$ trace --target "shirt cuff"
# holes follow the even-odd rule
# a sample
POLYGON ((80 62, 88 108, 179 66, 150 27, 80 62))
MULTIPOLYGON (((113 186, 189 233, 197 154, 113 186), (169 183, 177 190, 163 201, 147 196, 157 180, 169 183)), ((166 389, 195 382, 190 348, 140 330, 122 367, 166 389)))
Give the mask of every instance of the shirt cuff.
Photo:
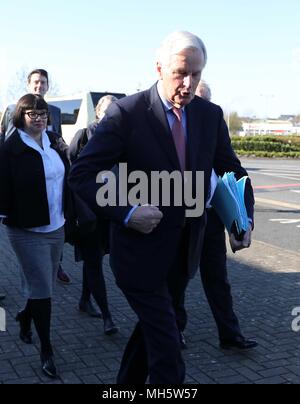
POLYGON ((127 226, 130 219, 135 210, 138 208, 138 205, 135 205, 129 212, 124 221, 124 225, 127 226))

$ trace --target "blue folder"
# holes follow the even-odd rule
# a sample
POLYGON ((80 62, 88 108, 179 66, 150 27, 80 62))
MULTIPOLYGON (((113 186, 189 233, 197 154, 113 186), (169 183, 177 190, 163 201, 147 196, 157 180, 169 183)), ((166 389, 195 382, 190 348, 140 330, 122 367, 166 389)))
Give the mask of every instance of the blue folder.
POLYGON ((217 186, 210 204, 215 210, 229 233, 233 233, 236 239, 241 240, 243 237, 249 226, 249 221, 245 204, 244 199, 246 181, 248 177, 246 175, 237 181, 233 172, 229 173, 225 173, 223 177, 219 177, 217 186))

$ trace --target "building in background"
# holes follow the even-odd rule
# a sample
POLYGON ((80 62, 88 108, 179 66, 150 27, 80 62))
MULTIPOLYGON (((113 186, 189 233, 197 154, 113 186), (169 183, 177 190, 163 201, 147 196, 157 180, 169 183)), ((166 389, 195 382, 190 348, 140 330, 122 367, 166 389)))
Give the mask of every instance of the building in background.
POLYGON ((292 121, 293 117, 289 115, 289 119, 279 119, 257 120, 251 120, 251 122, 245 122, 243 119, 242 125, 243 129, 240 133, 241 136, 269 135, 289 135, 300 134, 300 126, 294 125, 292 121))

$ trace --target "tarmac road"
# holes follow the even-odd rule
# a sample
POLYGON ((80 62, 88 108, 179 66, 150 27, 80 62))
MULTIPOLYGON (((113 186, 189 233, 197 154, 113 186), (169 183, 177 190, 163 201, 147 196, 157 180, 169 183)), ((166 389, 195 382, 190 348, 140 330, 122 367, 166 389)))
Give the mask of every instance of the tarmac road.
POLYGON ((300 252, 300 160, 250 159, 243 159, 242 162, 252 180, 254 188, 256 201, 255 228, 253 238, 288 250, 300 252))

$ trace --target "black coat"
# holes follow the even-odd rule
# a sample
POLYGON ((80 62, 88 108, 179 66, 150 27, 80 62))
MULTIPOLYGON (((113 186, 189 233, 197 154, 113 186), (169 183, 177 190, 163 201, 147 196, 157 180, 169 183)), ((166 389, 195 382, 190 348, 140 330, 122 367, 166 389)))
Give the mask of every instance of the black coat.
MULTIPOLYGON (((31 228, 38 227, 50 224, 50 220, 45 176, 42 158, 38 152, 25 144, 22 140, 17 130, 15 131, 0 149, 0 215, 6 215, 5 224, 16 227, 25 228, 31 228)), ((70 165, 66 153, 66 146, 56 133, 51 132, 47 132, 52 148, 60 155, 65 167, 65 178, 63 202, 65 216, 66 218, 71 210, 70 193, 69 193, 66 179, 68 175, 70 165)))

